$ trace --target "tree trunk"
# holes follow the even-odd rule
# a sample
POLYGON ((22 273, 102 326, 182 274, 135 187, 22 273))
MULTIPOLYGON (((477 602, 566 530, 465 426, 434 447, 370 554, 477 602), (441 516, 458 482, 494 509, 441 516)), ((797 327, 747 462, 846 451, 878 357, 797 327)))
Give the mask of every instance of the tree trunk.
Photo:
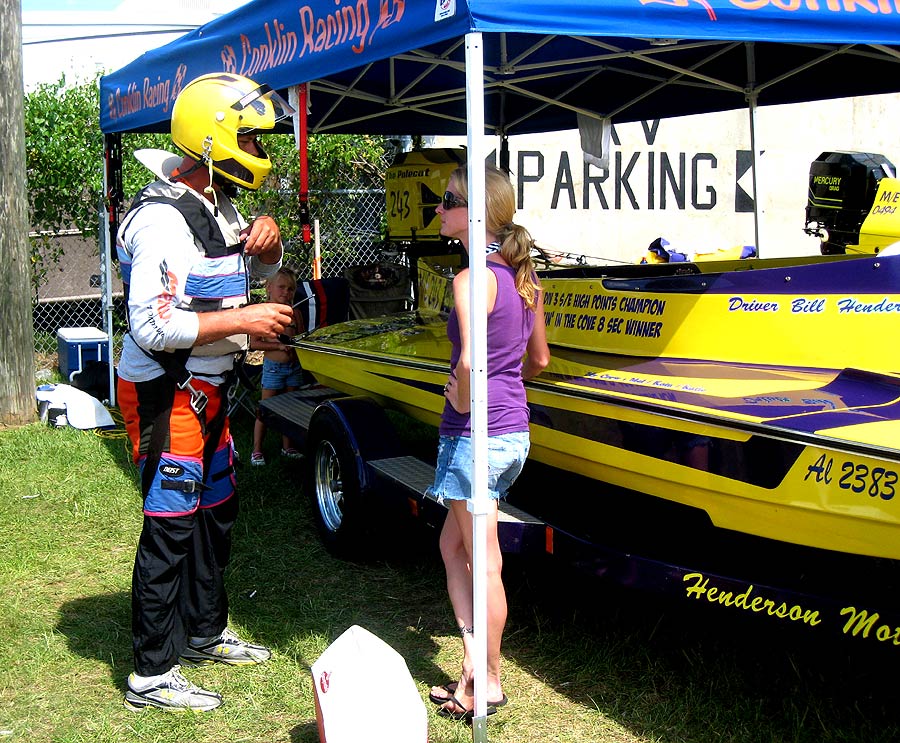
POLYGON ((0 2, 0 133, 0 219, 0 252, 4 275, 0 283, 0 425, 19 425, 33 421, 36 416, 34 381, 34 352, 31 289, 31 267, 28 237, 23 100, 24 96, 21 37, 21 0, 0 2))

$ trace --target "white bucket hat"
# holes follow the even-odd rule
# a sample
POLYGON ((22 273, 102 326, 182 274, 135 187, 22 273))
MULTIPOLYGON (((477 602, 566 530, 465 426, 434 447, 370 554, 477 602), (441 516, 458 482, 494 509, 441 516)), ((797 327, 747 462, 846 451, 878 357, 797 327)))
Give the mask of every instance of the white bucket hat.
POLYGON ((171 153, 167 151, 158 149, 140 149, 133 152, 136 159, 159 178, 168 180, 172 174, 182 163, 184 156, 171 153))

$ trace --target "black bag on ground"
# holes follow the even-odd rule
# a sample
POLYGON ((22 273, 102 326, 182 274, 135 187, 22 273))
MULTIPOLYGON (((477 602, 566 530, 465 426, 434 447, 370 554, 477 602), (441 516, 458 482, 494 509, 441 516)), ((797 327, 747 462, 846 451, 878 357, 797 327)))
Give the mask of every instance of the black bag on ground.
POLYGON ((101 401, 110 400, 109 377, 109 363, 105 361, 90 360, 86 361, 82 370, 72 375, 71 381, 73 386, 91 395, 101 401))

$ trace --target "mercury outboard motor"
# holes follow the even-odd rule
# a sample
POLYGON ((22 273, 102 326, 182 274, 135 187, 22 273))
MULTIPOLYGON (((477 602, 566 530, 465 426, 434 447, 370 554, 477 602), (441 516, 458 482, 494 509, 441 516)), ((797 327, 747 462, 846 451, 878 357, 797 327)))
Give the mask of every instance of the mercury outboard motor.
POLYGON ((846 252, 846 245, 858 245, 860 229, 874 201, 880 180, 885 177, 895 177, 895 169, 892 163, 879 153, 839 152, 823 152, 810 166, 808 198, 804 233, 821 238, 821 254, 841 254, 846 252))

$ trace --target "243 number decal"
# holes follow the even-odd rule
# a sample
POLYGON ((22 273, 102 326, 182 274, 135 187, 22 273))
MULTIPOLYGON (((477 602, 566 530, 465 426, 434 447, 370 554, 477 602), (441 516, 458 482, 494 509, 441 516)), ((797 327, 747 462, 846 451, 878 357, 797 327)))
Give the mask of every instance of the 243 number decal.
POLYGON ((409 191, 396 191, 390 190, 388 193, 388 207, 390 216, 394 218, 404 219, 408 219, 411 211, 409 203, 410 195, 409 191))
MULTIPOLYGON (((840 475, 837 481, 838 488, 873 497, 879 497, 884 500, 891 500, 894 496, 896 491, 895 486, 898 481, 898 475, 896 471, 878 467, 870 467, 866 464, 849 461, 840 462, 840 475)), ((823 454, 818 458, 814 464, 808 466, 804 481, 814 478, 815 482, 820 483, 831 484, 834 478, 832 471, 834 459, 823 454)))

